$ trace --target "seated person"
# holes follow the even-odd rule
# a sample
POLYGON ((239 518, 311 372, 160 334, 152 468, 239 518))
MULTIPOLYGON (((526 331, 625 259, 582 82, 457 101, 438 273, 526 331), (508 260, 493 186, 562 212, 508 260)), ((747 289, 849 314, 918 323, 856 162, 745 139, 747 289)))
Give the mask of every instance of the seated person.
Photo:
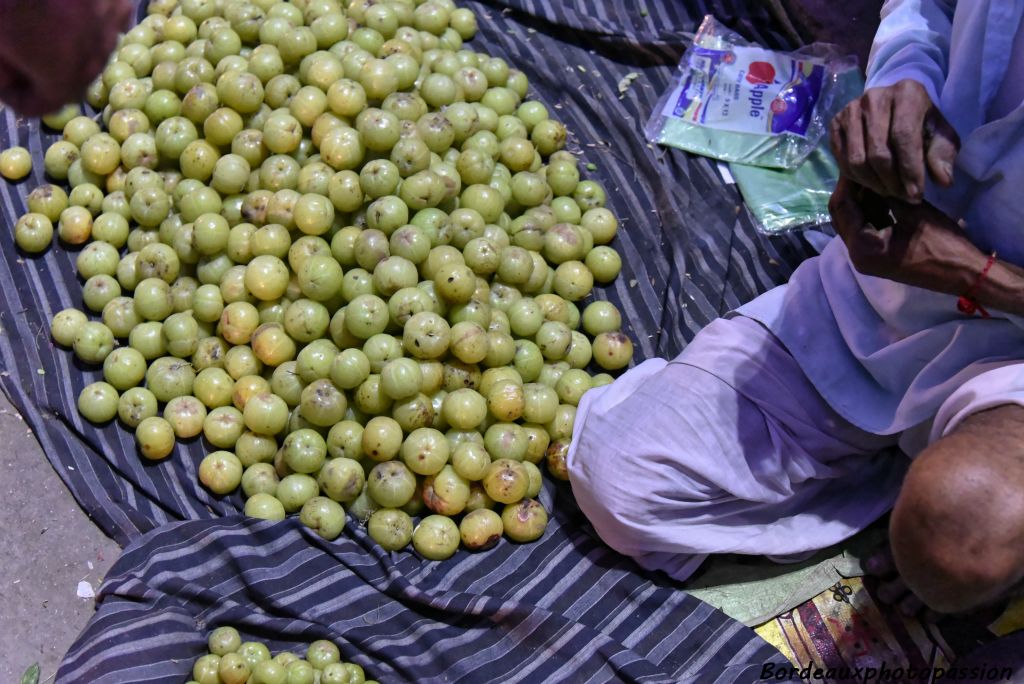
POLYGON ((675 360, 648 360, 608 386, 588 392, 581 402, 568 462, 571 484, 579 504, 604 542, 646 566, 685 580, 710 553, 741 553, 793 559, 848 538, 891 509, 891 557, 905 585, 930 608, 947 613, 991 604, 1015 591, 1024 576, 1024 268, 1024 209, 1024 78, 1024 1, 887 0, 868 66, 868 90, 833 122, 832 143, 843 174, 830 206, 838 238, 794 273, 790 281, 707 326, 675 360))

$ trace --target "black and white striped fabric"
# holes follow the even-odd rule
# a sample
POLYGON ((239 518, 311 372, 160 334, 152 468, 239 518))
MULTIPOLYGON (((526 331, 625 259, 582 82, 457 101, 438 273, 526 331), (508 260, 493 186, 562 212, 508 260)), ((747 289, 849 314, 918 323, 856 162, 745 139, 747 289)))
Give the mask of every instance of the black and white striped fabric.
MULTIPOLYGON (((778 657, 751 632, 610 554, 580 530, 582 523, 569 496, 560 496, 549 531, 541 543, 520 547, 503 542, 496 551, 437 564, 420 562, 411 552, 384 556, 356 530, 332 545, 315 541, 291 522, 270 525, 241 521, 239 496, 213 497, 197 484, 197 464, 210 448, 199 440, 179 446, 171 459, 153 465, 138 457, 132 434, 115 424, 97 427, 80 418, 75 405, 79 390, 101 376, 50 341, 49 318, 62 308, 81 305, 81 284, 75 273, 76 251, 57 246, 38 258, 17 251, 10 228, 25 209, 26 193, 43 181, 42 154, 55 135, 7 111, 0 116, 0 148, 20 143, 37 159, 31 179, 0 186, 0 386, 26 418, 54 466, 86 512, 122 546, 132 544, 105 587, 99 613, 70 655, 58 681, 104 682, 183 681, 188 665, 170 660, 195 657, 202 626, 236 622, 283 647, 315 635, 330 635, 348 645, 351 656, 388 681, 512 681, 523 672, 540 681, 756 681, 761 662, 778 657)), ((532 93, 573 133, 569 145, 597 168, 583 175, 602 181, 622 226, 615 245, 625 261, 621 278, 596 295, 618 304, 637 343, 637 359, 674 355, 710 320, 785 279, 813 249, 799 235, 770 238, 757 234, 733 187, 723 185, 713 162, 645 143, 641 131, 651 109, 672 78, 688 38, 708 12, 753 41, 772 47, 787 47, 765 5, 758 0, 466 0, 482 28, 472 47, 503 57, 529 75, 532 93), (632 71, 640 75, 621 96, 618 83, 632 71)))
POLYGON ((451 561, 422 563, 411 554, 388 554, 352 523, 340 539, 328 544, 293 520, 277 524, 235 517, 168 524, 128 547, 102 587, 100 609, 63 662, 57 681, 97 684, 186 681, 193 661, 205 652, 205 633, 218 625, 234 625, 247 637, 267 642, 271 649, 301 652, 309 642, 324 638, 339 644, 344 659, 358 664, 380 682, 512 683, 517 682, 755 682, 766 662, 783 663, 781 656, 749 630, 663 580, 647 576, 584 531, 585 522, 562 491, 550 531, 535 545, 501 544, 490 552, 475 555, 462 551, 451 561))

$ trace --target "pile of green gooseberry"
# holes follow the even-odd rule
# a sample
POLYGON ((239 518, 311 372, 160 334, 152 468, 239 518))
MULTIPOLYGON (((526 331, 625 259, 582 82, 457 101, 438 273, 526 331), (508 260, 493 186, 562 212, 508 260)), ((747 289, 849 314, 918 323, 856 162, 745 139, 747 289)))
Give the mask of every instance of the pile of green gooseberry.
POLYGON ((342 662, 339 647, 328 640, 319 640, 309 644, 304 659, 288 651, 273 656, 265 644, 255 641, 242 642, 239 632, 233 627, 219 627, 210 633, 207 640, 209 653, 198 658, 193 665, 191 679, 185 684, 315 684, 377 684, 376 680, 367 680, 363 668, 353 663, 342 662))
POLYGON ((51 336, 85 363, 102 364, 104 378, 80 392, 79 412, 95 424, 118 419, 135 433, 142 457, 156 461, 170 456, 177 441, 203 436, 215 450, 198 465, 198 479, 217 496, 243 489, 247 515, 278 520, 292 513, 329 541, 342 533, 347 511, 388 551, 412 546, 427 559, 447 559, 460 547, 486 550, 503 537, 526 543, 542 536, 549 516, 539 501, 542 462, 553 477, 568 479, 565 462, 577 406, 584 392, 613 380, 586 368, 614 371, 628 366, 634 351, 617 308, 606 300, 577 305, 619 274, 622 260, 611 246, 618 225, 599 183, 581 179, 577 159, 564 148, 567 132, 539 101, 526 100, 527 77, 501 60, 462 47, 477 29, 474 14, 445 0, 265 0, 152 0, 147 18, 128 32, 88 96, 99 123, 72 106, 43 119, 64 136, 45 153, 46 174, 71 186, 42 185, 28 195, 29 212, 14 227, 16 243, 26 252, 42 252, 54 238, 76 249, 85 310, 67 309, 52 317, 51 336))

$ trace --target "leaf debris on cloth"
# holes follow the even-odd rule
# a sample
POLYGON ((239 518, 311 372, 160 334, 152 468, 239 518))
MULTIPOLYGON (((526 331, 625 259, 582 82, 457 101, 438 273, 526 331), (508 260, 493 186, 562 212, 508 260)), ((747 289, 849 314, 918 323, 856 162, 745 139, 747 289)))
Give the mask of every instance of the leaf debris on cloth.
POLYGON ((619 99, 623 99, 630 88, 634 80, 641 75, 637 72, 630 72, 623 77, 618 83, 619 99))
POLYGON ((40 667, 38 663, 35 663, 28 668, 21 677, 20 684, 38 684, 40 676, 40 667))
POLYGON ((586 164, 586 168, 587 170, 592 172, 597 170, 597 168, 598 168, 596 164, 591 162, 586 164))

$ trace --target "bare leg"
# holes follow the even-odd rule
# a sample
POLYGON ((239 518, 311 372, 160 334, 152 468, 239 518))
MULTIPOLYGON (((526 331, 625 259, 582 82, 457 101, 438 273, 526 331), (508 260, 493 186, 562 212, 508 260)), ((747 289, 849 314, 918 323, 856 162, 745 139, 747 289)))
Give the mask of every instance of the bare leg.
POLYGON ((960 612, 988 605, 1009 596, 1024 577, 1024 406, 1006 405, 973 415, 950 434, 929 447, 912 463, 891 518, 890 533, 894 563, 907 587, 929 607, 944 613, 960 612))

